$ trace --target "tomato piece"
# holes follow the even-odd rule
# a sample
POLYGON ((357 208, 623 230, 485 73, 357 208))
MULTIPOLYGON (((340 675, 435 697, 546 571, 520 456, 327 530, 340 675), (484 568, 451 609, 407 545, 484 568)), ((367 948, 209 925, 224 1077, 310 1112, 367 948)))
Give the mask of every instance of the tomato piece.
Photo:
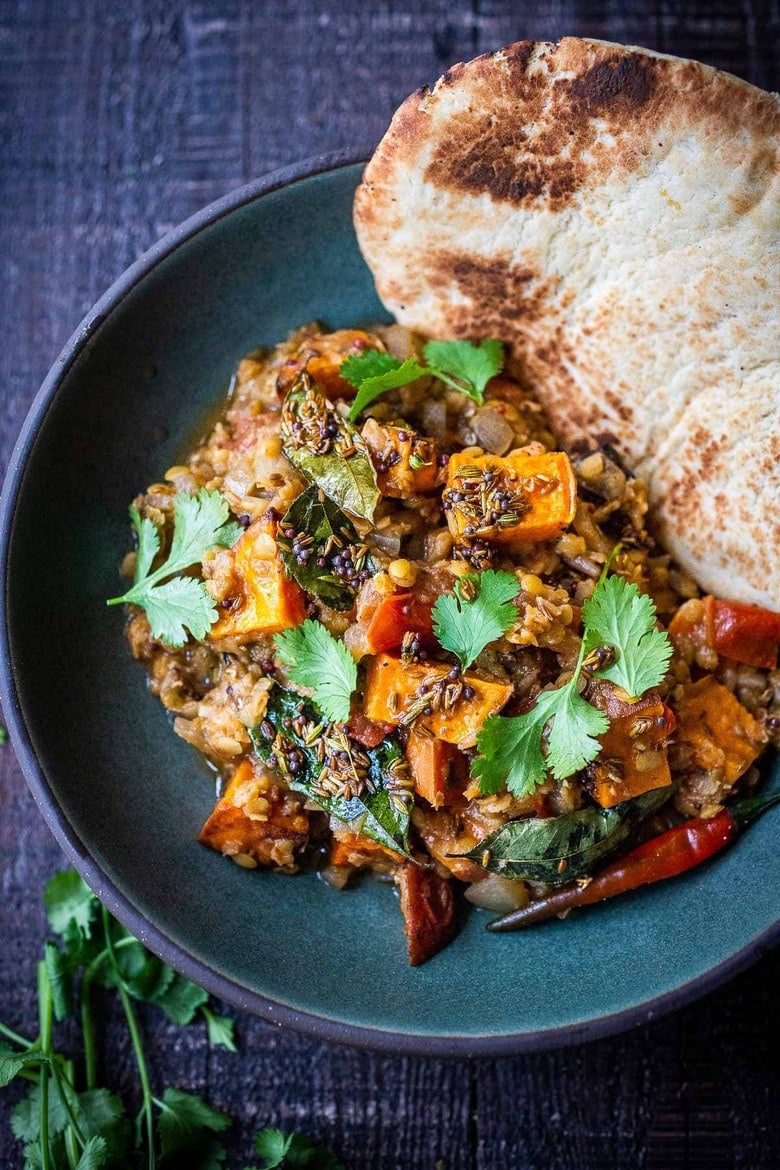
POLYGON ((379 602, 367 629, 367 640, 370 653, 374 654, 401 648, 403 637, 408 630, 419 635, 424 644, 430 644, 434 641, 432 615, 433 601, 417 593, 409 592, 389 594, 379 602))
POLYGON ((365 747, 371 749, 377 747, 382 740, 394 730, 394 724, 380 722, 370 719, 361 712, 357 712, 351 716, 347 729, 350 737, 365 747))
POLYGON ((704 599, 708 643, 717 653, 742 663, 766 669, 776 669, 780 639, 780 613, 772 612, 759 607, 740 603, 722 601, 709 596, 704 599))

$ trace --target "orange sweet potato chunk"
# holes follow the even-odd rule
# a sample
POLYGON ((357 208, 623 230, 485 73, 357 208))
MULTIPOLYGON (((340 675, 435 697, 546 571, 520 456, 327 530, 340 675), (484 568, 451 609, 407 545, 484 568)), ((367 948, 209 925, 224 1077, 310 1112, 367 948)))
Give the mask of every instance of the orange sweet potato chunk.
MULTIPOLYGON (((400 659, 384 653, 373 659, 368 669, 363 713, 372 719, 397 725, 408 704, 415 699, 421 684, 445 679, 451 668, 443 664, 404 664, 400 659)), ((463 749, 474 745, 478 732, 488 717, 499 712, 513 694, 512 685, 488 682, 472 674, 465 674, 462 681, 474 692, 470 699, 461 698, 449 712, 438 710, 427 716, 421 715, 417 721, 436 737, 463 749)))
POLYGON ((697 682, 684 687, 681 699, 675 704, 678 724, 676 741, 690 747, 692 760, 697 767, 707 770, 723 767, 723 777, 727 785, 733 785, 753 763, 765 746, 766 734, 761 726, 729 690, 710 676, 706 676, 697 682))
POLYGON ((396 879, 398 883, 408 948, 410 966, 416 966, 422 964, 445 947, 456 934, 455 906, 451 882, 429 869, 425 869, 413 862, 409 862, 399 869, 396 879))
POLYGON ((422 437, 409 428, 381 424, 370 417, 363 426, 362 433, 376 470, 380 490, 385 497, 406 498, 412 494, 435 492, 439 486, 441 470, 438 460, 440 449, 433 439, 422 437))
POLYGON ((557 538, 574 518, 577 496, 575 476, 567 455, 560 452, 546 452, 539 454, 517 453, 502 457, 487 454, 476 457, 462 451, 450 457, 444 499, 448 524, 455 539, 479 537, 501 545, 543 541, 557 538), (497 493, 510 494, 518 502, 509 512, 516 511, 517 519, 513 522, 502 522, 500 509, 492 509, 497 493), (475 516, 469 506, 468 496, 473 500, 476 494, 474 485, 484 479, 485 472, 489 475, 489 490, 486 494, 487 512, 478 503, 475 516))
POLYGON ((284 568, 275 537, 275 524, 264 519, 257 521, 246 530, 233 547, 235 593, 228 599, 229 607, 223 602, 220 616, 208 635, 212 641, 228 638, 250 640, 262 635, 269 635, 299 625, 305 618, 305 597, 299 586, 285 576, 284 568))
POLYGON ((244 759, 237 767, 222 797, 218 800, 212 813, 204 825, 199 837, 201 843, 236 860, 245 867, 274 865, 284 869, 294 869, 293 854, 304 847, 308 840, 308 819, 297 800, 276 787, 263 791, 250 759, 244 759))

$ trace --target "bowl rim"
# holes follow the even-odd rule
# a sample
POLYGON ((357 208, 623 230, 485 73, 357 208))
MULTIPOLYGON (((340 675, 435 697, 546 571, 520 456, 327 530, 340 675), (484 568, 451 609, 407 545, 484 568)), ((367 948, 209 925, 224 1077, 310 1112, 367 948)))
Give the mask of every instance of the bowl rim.
POLYGON ((35 753, 21 708, 8 631, 8 589, 10 536, 30 454, 39 429, 64 380, 80 353, 121 301, 154 267, 194 236, 250 202, 315 176, 366 163, 372 151, 369 147, 327 153, 281 168, 239 187, 193 214, 149 248, 111 284, 65 343, 29 409, 11 453, 0 497, 0 696, 16 757, 37 805, 55 839, 90 888, 120 922, 165 962, 227 1003, 271 1023, 319 1040, 397 1055, 458 1058, 512 1055, 560 1047, 608 1036, 645 1024, 713 990, 755 961, 780 939, 780 921, 722 962, 663 995, 600 1017, 536 1031, 468 1035, 398 1032, 352 1024, 299 1009, 274 1000, 226 976, 190 954, 160 928, 150 923, 94 860, 57 801, 35 753))

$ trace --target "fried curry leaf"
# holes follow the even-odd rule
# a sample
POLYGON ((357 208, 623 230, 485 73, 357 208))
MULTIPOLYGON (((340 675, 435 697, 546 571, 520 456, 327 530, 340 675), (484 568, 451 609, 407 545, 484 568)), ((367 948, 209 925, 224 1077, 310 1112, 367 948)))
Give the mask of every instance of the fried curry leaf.
POLYGON ((286 572, 307 592, 319 598, 332 608, 338 610, 350 609, 354 605, 357 591, 362 581, 376 572, 377 567, 367 550, 360 542, 354 526, 343 511, 315 485, 310 485, 291 505, 279 525, 277 540, 286 572), (293 549, 295 544, 300 551, 297 556, 293 549), (345 562, 343 554, 346 550, 349 559, 345 562))
POLYGON ((405 756, 397 738, 388 736, 375 748, 367 749, 349 739, 344 731, 327 722, 312 704, 276 686, 271 693, 264 720, 249 732, 259 758, 284 772, 291 788, 305 794, 355 833, 361 834, 398 853, 407 856, 411 800, 405 756), (319 741, 354 756, 356 752, 369 761, 363 770, 367 781, 358 795, 339 795, 338 789, 330 796, 321 785, 325 780, 327 755, 321 761, 318 752, 319 741))
POLYGON ((668 800, 673 791, 672 786, 654 790, 608 809, 589 807, 556 817, 548 818, 533 817, 509 822, 481 841, 465 856, 487 870, 508 877, 554 884, 561 884, 589 875, 599 861, 622 843, 641 820, 655 812, 668 800))
POLYGON ((280 427, 285 455, 310 483, 317 485, 335 504, 353 516, 371 521, 380 498, 376 473, 367 448, 359 432, 333 408, 319 389, 304 373, 291 387, 284 400, 280 427))

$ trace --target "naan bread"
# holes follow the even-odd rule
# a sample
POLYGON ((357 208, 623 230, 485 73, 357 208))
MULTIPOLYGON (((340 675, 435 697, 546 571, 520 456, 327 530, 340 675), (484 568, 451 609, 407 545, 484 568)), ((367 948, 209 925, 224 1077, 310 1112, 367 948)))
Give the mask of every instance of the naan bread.
POLYGON ((419 90, 402 104, 366 170, 354 204, 357 235, 383 301, 402 324, 434 337, 500 338, 508 344, 515 368, 536 389, 565 444, 608 439, 638 473, 647 478, 659 532, 667 547, 704 588, 722 597, 780 610, 780 180, 778 176, 779 98, 699 63, 597 41, 566 38, 557 44, 524 42, 451 69, 432 89, 419 90))

